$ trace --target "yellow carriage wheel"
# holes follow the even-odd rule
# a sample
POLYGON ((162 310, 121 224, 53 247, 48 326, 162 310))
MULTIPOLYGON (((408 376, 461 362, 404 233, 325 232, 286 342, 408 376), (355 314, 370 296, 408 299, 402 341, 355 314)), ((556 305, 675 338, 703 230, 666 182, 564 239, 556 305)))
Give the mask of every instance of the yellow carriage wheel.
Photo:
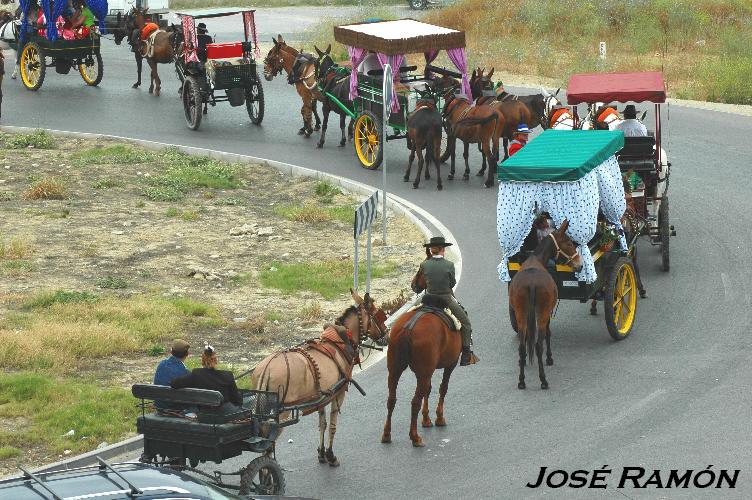
POLYGON ((28 90, 36 91, 41 87, 44 80, 46 69, 44 55, 39 46, 35 42, 30 42, 23 47, 20 62, 20 69, 22 82, 28 90))
POLYGON ((97 86, 101 81, 103 77, 103 63, 101 54, 97 52, 89 57, 83 59, 79 65, 79 71, 85 83, 90 86, 97 86))
POLYGON ((383 127, 380 119, 369 111, 363 111, 358 117, 354 126, 354 144, 357 156, 361 164, 364 168, 373 170, 379 167, 383 158, 382 141, 383 127))
POLYGON ((611 270, 606 286, 604 302, 604 308, 607 327, 610 334, 615 340, 621 340, 627 337, 631 331, 635 321, 638 290, 635 271, 631 260, 626 257, 620 257, 611 270))

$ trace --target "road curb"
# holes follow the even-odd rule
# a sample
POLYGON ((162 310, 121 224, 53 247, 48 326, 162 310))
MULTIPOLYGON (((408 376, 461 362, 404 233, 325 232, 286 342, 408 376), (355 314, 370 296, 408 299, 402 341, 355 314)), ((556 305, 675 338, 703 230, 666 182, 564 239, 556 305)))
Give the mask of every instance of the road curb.
MULTIPOLYGON (((263 158, 202 148, 101 134, 44 129, 54 136, 64 137, 83 138, 92 140, 105 139, 122 141, 137 145, 153 151, 161 151, 167 148, 175 148, 187 154, 197 156, 206 156, 214 159, 228 162, 265 165, 288 175, 328 181, 341 187, 345 190, 367 198, 378 189, 366 184, 335 175, 300 166, 263 158)), ((97 455, 103 459, 111 458, 138 450, 143 447, 143 436, 139 435, 108 446, 35 469, 32 472, 48 472, 54 470, 67 470, 96 463, 97 455)), ((427 239, 435 235, 421 218, 436 228, 437 232, 449 241, 457 242, 450 230, 434 216, 417 205, 401 197, 387 193, 387 206, 407 218, 418 227, 427 239)), ((383 351, 374 351, 368 357, 367 361, 355 369, 354 376, 376 364, 386 356, 386 346, 383 351)), ((460 282, 462 271, 462 257, 460 247, 456 242, 448 251, 455 263, 456 281, 460 282)), ((417 303, 421 295, 416 295, 387 319, 386 323, 389 327, 402 314, 417 303)), ((0 126, 0 131, 12 133, 30 133, 38 128, 12 126, 0 126)))

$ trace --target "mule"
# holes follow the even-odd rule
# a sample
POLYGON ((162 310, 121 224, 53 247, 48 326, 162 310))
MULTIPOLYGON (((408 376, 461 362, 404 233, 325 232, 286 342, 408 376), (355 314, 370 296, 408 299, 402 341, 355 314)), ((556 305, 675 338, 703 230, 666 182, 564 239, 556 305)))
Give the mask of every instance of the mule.
POLYGON ((524 370, 526 363, 526 352, 532 366, 534 351, 537 356, 541 389, 548 389, 549 385, 546 379, 542 361, 543 339, 546 343, 546 365, 551 366, 553 362, 550 343, 551 339, 550 320, 558 300, 558 287, 545 267, 549 260, 562 261, 578 270, 582 267, 581 257, 577 252, 577 246, 566 233, 569 224, 566 218, 559 228, 542 239, 531 256, 524 261, 510 283, 508 291, 510 310, 513 314, 519 336, 519 374, 518 389, 526 389, 524 370))
POLYGON ((464 180, 468 180, 470 169, 468 161, 469 155, 469 144, 478 143, 482 152, 483 162, 479 175, 483 175, 488 162, 488 175, 484 186, 489 187, 494 185, 495 165, 499 155, 499 139, 505 126, 505 117, 494 108, 489 106, 474 106, 466 96, 449 94, 445 98, 446 103, 443 112, 447 128, 448 144, 447 151, 451 160, 449 180, 454 179, 456 148, 456 140, 460 139, 464 146, 463 156, 465 163, 464 180))
POLYGON ((340 118, 341 139, 338 147, 345 147, 348 138, 353 138, 353 120, 351 119, 346 136, 345 129, 347 114, 343 109, 332 100, 332 96, 349 109, 353 109, 353 103, 349 96, 350 82, 349 71, 346 76, 340 76, 339 66, 333 60, 330 55, 331 45, 324 51, 314 47, 318 54, 317 66, 319 69, 318 80, 322 95, 322 105, 323 121, 317 148, 323 148, 325 141, 325 136, 328 125, 329 114, 333 110, 340 118))
MULTIPOLYGON (((425 446, 422 437, 418 434, 417 425, 418 413, 422 410, 421 427, 431 427, 435 424, 431 420, 428 402, 432 387, 431 381, 434 370, 443 369, 442 381, 439 388, 439 398, 435 413, 436 417, 435 425, 441 427, 448 425, 443 409, 451 375, 458 363, 462 347, 460 333, 456 330, 450 330, 441 318, 434 313, 426 313, 413 322, 413 317, 419 312, 413 311, 401 316, 392 327, 387 354, 388 383, 387 415, 381 438, 381 443, 391 443, 391 424, 393 411, 396 405, 396 392, 401 375, 409 367, 416 377, 417 385, 411 404, 411 415, 409 437, 414 447, 425 446)), ((425 288, 425 278, 417 274, 413 281, 419 287, 425 288)), ((430 297, 423 302, 441 307, 441 304, 431 302, 430 297)))
POLYGON ((148 8, 140 10, 134 6, 129 13, 122 19, 122 30, 116 36, 115 41, 121 40, 126 36, 135 56, 137 67, 137 80, 131 88, 138 88, 141 84, 142 60, 145 58, 150 68, 150 80, 149 93, 159 97, 161 90, 161 79, 159 78, 157 65, 173 63, 178 44, 183 41, 178 39, 178 35, 183 31, 173 28, 169 31, 158 29, 153 37, 153 43, 150 48, 146 42, 141 40, 141 32, 148 21, 146 16, 148 8))
POLYGON ((425 176, 426 180, 430 179, 429 168, 429 163, 432 159, 436 167, 437 185, 438 190, 443 190, 440 167, 442 129, 442 116, 436 107, 435 100, 419 100, 416 104, 416 109, 408 116, 407 123, 408 130, 407 137, 407 144, 410 151, 409 162, 403 178, 405 182, 409 181, 412 165, 417 153, 418 158, 418 168, 413 187, 418 189, 424 164, 423 150, 426 149, 425 162, 425 176))
POLYGON ((303 126, 299 129, 298 134, 309 138, 314 130, 318 131, 321 127, 321 121, 316 108, 316 102, 323 100, 317 86, 315 63, 311 55, 307 62, 298 65, 299 75, 293 75, 296 61, 300 55, 299 51, 287 45, 280 34, 276 39, 272 38, 274 44, 264 59, 264 77, 268 82, 283 71, 287 73, 288 79, 292 79, 296 90, 303 103, 301 114, 303 118, 303 126), (312 123, 312 115, 315 119, 315 129, 312 123))
POLYGON ((308 341, 296 347, 271 354, 259 363, 251 376, 253 387, 262 390, 279 392, 284 406, 302 405, 307 406, 303 415, 318 412, 320 437, 317 451, 319 463, 327 463, 331 466, 337 466, 341 463, 332 450, 338 419, 347 390, 347 383, 351 381, 353 367, 358 361, 358 350, 360 343, 368 337, 377 341, 387 335, 387 329, 384 323, 386 316, 367 292, 362 299, 355 291, 350 292, 355 304, 344 311, 337 321, 338 328, 328 327, 319 339, 308 341), (329 435, 328 446, 325 447, 324 438, 327 425, 325 410, 330 405, 329 435))

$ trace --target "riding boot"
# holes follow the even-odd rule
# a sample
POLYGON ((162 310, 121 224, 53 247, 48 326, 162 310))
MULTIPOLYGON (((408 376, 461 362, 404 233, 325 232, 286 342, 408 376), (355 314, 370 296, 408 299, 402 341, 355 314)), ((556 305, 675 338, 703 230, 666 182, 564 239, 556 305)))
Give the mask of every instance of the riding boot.
POLYGON ((466 366, 470 365, 475 364, 481 360, 472 352, 470 346, 463 346, 460 361, 460 366, 466 366))

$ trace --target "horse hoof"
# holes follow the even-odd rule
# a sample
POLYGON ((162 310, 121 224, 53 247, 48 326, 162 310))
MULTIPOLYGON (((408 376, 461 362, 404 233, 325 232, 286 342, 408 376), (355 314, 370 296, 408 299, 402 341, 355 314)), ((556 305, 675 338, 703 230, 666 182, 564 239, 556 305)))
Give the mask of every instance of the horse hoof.
POLYGON ((544 390, 548 390, 549 388, 549 384, 545 381, 541 383, 541 389, 544 390))
POLYGON ((409 176, 405 176, 404 178, 403 176, 403 181, 405 182, 409 182, 409 176))
POLYGON ((435 424, 438 427, 443 427, 447 425, 445 418, 442 415, 441 417, 437 417, 435 424))
POLYGON ((160 91, 158 88, 156 91, 155 89, 154 95, 158 97, 160 96, 160 91))
POLYGON ((323 452, 319 451, 318 456, 318 460, 320 464, 326 464, 327 462, 327 460, 323 452))
POLYGON ((485 184, 484 184, 486 188, 489 188, 494 186, 494 182, 487 182, 489 181, 485 182, 485 184))
POLYGON ((381 443, 383 443, 387 444, 392 442, 391 437, 391 435, 384 434, 381 438, 381 443))
POLYGON ((134 83, 132 86, 133 89, 137 89, 140 85, 140 83, 134 83))
POLYGON ((484 175, 484 171, 480 170, 482 171, 477 172, 476 175, 478 177, 480 177, 484 175))
POLYGON ((467 180, 465 181, 469 180, 469 176, 468 174, 464 174, 463 176, 463 180, 467 180))
POLYGON ((340 465, 340 464, 339 460, 335 458, 333 461, 329 461, 329 466, 332 467, 339 467, 340 465))
POLYGON ((524 382, 519 382, 518 385, 518 389, 522 390, 526 389, 526 386, 524 382))
POLYGON ((320 125, 316 125, 314 130, 316 131, 320 131, 321 126, 320 125))
POLYGON ((554 362, 552 358, 548 358, 546 361, 546 365, 549 366, 553 366, 554 364, 554 362))
POLYGON ((646 298, 647 295, 646 290, 640 290, 639 292, 640 298, 646 298))
POLYGON ((590 310, 590 314, 594 316, 597 315, 597 309, 595 308, 591 308, 590 310))
POLYGON ((338 146, 341 147, 345 147, 346 143, 344 142, 340 142, 338 146))
POLYGON ((413 186, 414 189, 418 189, 419 188, 419 184, 414 183, 413 186))
POLYGON ((443 186, 440 184, 437 185, 437 190, 441 191, 442 189, 443 191, 443 186))
POLYGON ((300 129, 299 128, 298 135, 304 135, 305 133, 305 129, 300 129))
POLYGON ((453 174, 449 174, 447 177, 448 180, 452 180, 454 179, 454 175, 453 174))
POLYGON ((317 148, 321 149, 322 147, 323 149, 323 143, 317 143, 317 148))
POLYGON ((428 428, 433 427, 433 422, 429 419, 425 420, 423 420, 421 425, 423 426, 421 427, 428 428))
POLYGON ((413 448, 414 447, 424 447, 425 445, 422 439, 422 438, 419 437, 412 441, 413 448))
POLYGON ((148 92, 149 94, 153 94, 153 89, 150 88, 148 92))

